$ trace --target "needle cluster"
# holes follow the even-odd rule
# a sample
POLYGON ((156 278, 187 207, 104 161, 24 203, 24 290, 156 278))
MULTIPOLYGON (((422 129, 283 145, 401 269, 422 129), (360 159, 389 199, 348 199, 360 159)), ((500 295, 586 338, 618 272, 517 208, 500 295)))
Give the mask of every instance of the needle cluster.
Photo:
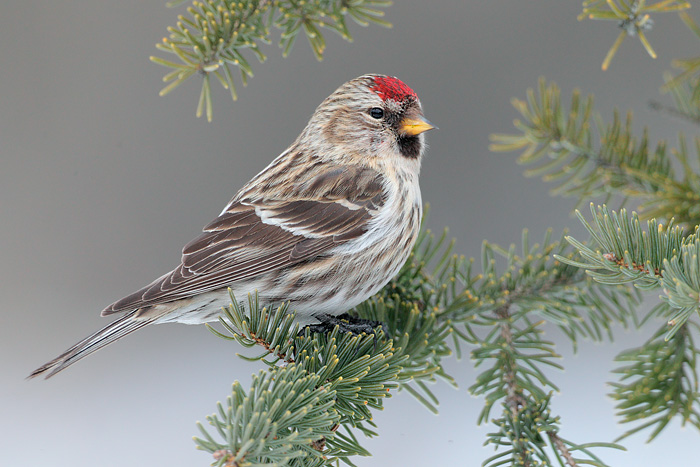
MULTIPOLYGON (((390 27, 390 23, 383 20, 384 10, 392 2, 383 0, 194 0, 185 14, 178 15, 176 26, 168 27, 169 36, 155 46, 161 51, 175 55, 176 62, 153 56, 151 61, 171 69, 162 79, 168 84, 159 93, 164 96, 195 74, 202 76, 202 85, 197 112, 198 117, 206 113, 208 121, 212 121, 213 111, 211 88, 211 77, 215 78, 224 88, 229 90, 233 100, 238 99, 233 75, 239 75, 243 86, 254 74, 248 57, 252 56, 262 63, 267 58, 260 45, 271 43, 271 27, 281 30, 279 45, 286 57, 300 33, 304 33, 316 58, 321 61, 326 45, 322 30, 327 29, 335 32, 348 41, 353 40, 347 25, 347 16, 364 27, 372 23, 390 27)), ((171 6, 185 2, 176 0, 171 6)))
MULTIPOLYGON (((590 236, 588 241, 567 236, 566 240, 577 252, 576 256, 555 255, 557 261, 585 272, 594 282, 616 288, 631 286, 640 291, 659 291, 660 299, 645 316, 632 311, 630 318, 637 325, 660 320, 659 328, 644 345, 620 353, 610 396, 617 402, 619 420, 632 426, 621 438, 648 429, 650 442, 674 419, 700 428, 700 396, 696 364, 699 351, 695 344, 700 308, 700 164, 700 139, 695 138, 693 155, 682 134, 675 149, 663 140, 652 146, 645 127, 640 137, 634 134, 630 113, 624 121, 616 111, 609 124, 593 109, 593 97, 582 98, 576 90, 568 106, 562 104, 559 87, 542 79, 537 92, 529 90, 526 101, 513 100, 523 119, 515 122, 518 133, 492 135, 494 151, 523 151, 518 162, 533 166, 525 174, 540 176, 546 181, 557 183, 552 194, 575 197, 579 203, 598 197, 621 206, 617 211, 591 203, 591 218, 575 212, 590 236), (631 201, 638 203, 638 212, 628 213, 622 206, 631 201)), ((689 59, 672 62, 682 72, 674 78, 667 74, 662 89, 672 95, 674 107, 652 102, 652 108, 686 123, 700 124, 700 89, 699 84, 700 60, 689 59)), ((612 19, 632 15, 639 21, 644 8, 649 12, 687 9, 687 2, 662 1, 650 6, 642 2, 585 1, 585 13, 596 19, 612 19)), ((681 19, 696 36, 700 37, 700 28, 686 12, 680 12, 681 19)), ((590 288, 588 293, 597 294, 596 288, 590 288)))
POLYGON ((658 56, 646 37, 645 31, 650 31, 653 27, 654 23, 651 18, 651 14, 663 12, 677 12, 690 8, 690 2, 682 0, 663 0, 655 2, 649 2, 645 0, 584 0, 582 12, 579 16, 579 20, 588 19, 616 21, 621 31, 613 45, 608 52, 602 64, 602 69, 607 70, 612 59, 626 36, 632 37, 637 36, 647 52, 653 59, 658 56))
POLYGON ((535 166, 525 171, 525 176, 540 176, 543 181, 557 184, 550 192, 554 195, 574 197, 581 203, 592 198, 602 198, 606 204, 617 198, 622 198, 622 204, 631 199, 638 202, 638 211, 643 218, 675 219, 676 223, 690 227, 700 224, 700 138, 694 138, 695 155, 691 155, 684 137, 680 134, 678 147, 671 149, 665 140, 654 145, 649 141, 647 128, 643 129, 641 136, 636 136, 632 128, 632 115, 630 111, 623 120, 616 110, 611 121, 607 123, 594 109, 592 95, 582 99, 580 91, 574 91, 569 106, 562 104, 560 89, 556 84, 540 79, 538 91, 528 90, 526 100, 513 99, 513 104, 523 118, 515 121, 518 134, 491 134, 492 151, 523 151, 517 162, 526 165, 535 166))
POLYGON ((437 413, 439 402, 429 385, 440 379, 454 386, 454 381, 444 370, 442 363, 455 350, 460 356, 467 346, 477 367, 486 367, 468 391, 486 402, 478 423, 492 423, 495 429, 486 440, 498 452, 484 463, 493 466, 508 462, 518 465, 551 465, 556 460, 605 465, 590 448, 619 446, 605 443, 574 443, 561 437, 561 422, 551 411, 552 397, 557 388, 544 369, 561 369, 554 344, 542 335, 547 322, 560 328, 575 343, 579 336, 598 340, 609 336, 614 323, 629 324, 638 296, 625 286, 612 290, 593 281, 578 268, 559 261, 555 255, 571 258, 575 251, 561 239, 554 241, 549 232, 542 243, 530 245, 527 231, 523 233, 521 250, 484 243, 480 273, 473 262, 452 253, 452 244, 424 230, 403 270, 386 288, 351 312, 354 316, 386 323, 385 331, 379 326, 373 335, 356 336, 335 331, 329 334, 301 332, 285 304, 274 309, 263 308, 253 296, 244 308, 234 297, 222 316, 219 336, 262 351, 245 358, 264 362, 269 370, 253 377, 249 391, 243 391, 240 383, 234 383, 232 394, 207 420, 214 433, 200 424, 201 437, 195 439, 198 447, 213 454, 216 465, 335 465, 339 460, 352 466, 352 456, 370 455, 361 445, 359 435, 377 436, 371 414, 397 391, 406 391, 429 409, 437 413))

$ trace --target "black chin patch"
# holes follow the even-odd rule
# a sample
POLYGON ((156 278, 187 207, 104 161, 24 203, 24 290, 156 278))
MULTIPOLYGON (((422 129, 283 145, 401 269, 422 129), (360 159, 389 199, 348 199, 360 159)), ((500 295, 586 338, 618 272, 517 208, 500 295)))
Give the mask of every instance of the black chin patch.
POLYGON ((402 155, 407 158, 414 159, 420 156, 421 148, 421 142, 418 136, 399 136, 397 142, 398 140, 399 149, 402 155))

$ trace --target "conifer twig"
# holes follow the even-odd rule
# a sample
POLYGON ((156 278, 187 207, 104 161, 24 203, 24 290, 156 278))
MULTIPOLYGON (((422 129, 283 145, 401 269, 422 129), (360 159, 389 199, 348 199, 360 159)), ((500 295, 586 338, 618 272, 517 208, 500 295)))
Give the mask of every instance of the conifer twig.
POLYGON ((621 31, 613 45, 609 50, 602 64, 602 69, 607 70, 614 56, 626 36, 632 37, 637 36, 648 54, 653 58, 658 57, 646 37, 645 31, 650 31, 654 24, 650 14, 661 12, 678 12, 690 8, 690 2, 682 0, 664 0, 653 3, 642 0, 583 0, 583 10, 578 19, 609 20, 616 21, 621 31))
MULTIPOLYGON (((528 89, 526 101, 514 100, 513 104, 523 117, 522 121, 516 120, 515 125, 521 134, 491 134, 491 151, 523 151, 517 162, 534 167, 525 171, 525 176, 541 176, 544 181, 557 183, 550 193, 557 195, 577 197, 579 204, 592 198, 603 197, 605 204, 620 196, 622 206, 629 199, 636 199, 641 203, 637 209, 644 218, 675 218, 677 223, 691 227, 700 224, 700 170, 692 161, 684 137, 680 135, 678 148, 669 150, 665 141, 661 141, 654 147, 650 144, 646 127, 639 138, 633 134, 631 112, 623 122, 616 110, 611 123, 606 124, 600 115, 593 111, 593 96, 582 99, 578 91, 574 91, 568 109, 562 104, 558 86, 541 78, 537 93, 528 89), (683 171, 682 176, 678 175, 674 166, 680 166, 683 171)), ((681 90, 674 88, 674 97, 678 103, 682 102, 681 90)), ((696 154, 700 157, 700 138, 695 138, 696 154)), ((692 116, 692 111, 678 107, 692 116)))
POLYGON ((271 42, 270 28, 274 26, 281 31, 280 45, 284 56, 288 55, 299 34, 303 31, 317 60, 322 60, 326 45, 322 29, 332 30, 348 41, 352 40, 346 21, 347 16, 363 27, 372 23, 388 27, 392 26, 383 19, 384 9, 392 3, 386 0, 193 0, 186 14, 181 14, 175 27, 168 27, 169 36, 155 46, 161 51, 175 55, 175 62, 154 56, 150 57, 153 62, 171 69, 162 80, 168 84, 160 92, 161 97, 167 94, 194 75, 203 77, 197 113, 198 118, 205 113, 209 122, 213 117, 213 101, 210 82, 212 77, 229 91, 233 100, 238 98, 231 68, 238 68, 243 86, 254 75, 246 54, 250 52, 261 62, 267 60, 259 45, 271 42))
POLYGON ((565 444, 555 431, 547 431, 547 434, 550 440, 550 443, 559 451, 569 467, 578 467, 576 460, 575 460, 565 444))

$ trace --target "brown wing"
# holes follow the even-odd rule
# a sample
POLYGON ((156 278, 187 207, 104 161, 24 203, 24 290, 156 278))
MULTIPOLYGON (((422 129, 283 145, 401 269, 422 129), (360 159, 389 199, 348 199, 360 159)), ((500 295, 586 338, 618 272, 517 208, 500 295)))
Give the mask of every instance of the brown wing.
POLYGON ((181 264, 171 272, 159 278, 147 286, 107 307, 101 314, 105 315, 167 302, 230 286, 233 282, 251 278, 269 271, 283 269, 298 263, 310 261, 332 248, 362 235, 374 213, 384 204, 383 179, 377 172, 364 168, 350 169, 338 167, 324 170, 295 184, 293 189, 294 195, 284 200, 274 200, 239 194, 219 217, 205 227, 202 234, 184 247, 181 264))

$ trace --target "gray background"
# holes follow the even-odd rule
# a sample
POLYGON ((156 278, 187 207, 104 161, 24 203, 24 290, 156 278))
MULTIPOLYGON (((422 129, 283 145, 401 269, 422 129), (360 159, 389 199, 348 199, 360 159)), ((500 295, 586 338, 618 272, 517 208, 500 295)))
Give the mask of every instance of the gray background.
MULTIPOLYGON (((652 139, 674 138, 679 129, 693 134, 697 129, 647 111, 646 100, 657 98, 662 72, 670 67, 670 58, 697 55, 697 42, 674 15, 658 15, 649 37, 661 57, 651 61, 636 39, 626 41, 608 73, 599 67, 618 31, 613 23, 576 21, 581 1, 399 1, 387 11, 394 29, 351 27, 355 40, 351 45, 328 33, 327 59, 316 62, 303 38, 286 60, 275 46, 264 47, 271 59, 254 67, 256 76, 233 104, 225 91, 215 88, 215 122, 194 118, 200 81, 194 79, 164 99, 157 96, 165 69, 147 60, 178 12, 164 7, 165 0, 101 2, 27 0, 0 5, 0 241, 2 246, 0 352, 0 465, 115 466, 207 466, 211 458, 195 450, 190 437, 197 433, 193 422, 214 411, 214 402, 225 398, 234 379, 246 382, 259 365, 244 363, 234 355, 240 348, 211 336, 204 327, 169 325, 144 330, 85 360, 49 381, 23 379, 30 371, 106 323, 98 310, 176 265, 180 248, 217 214, 237 189, 293 141, 318 103, 344 81, 370 71, 397 75, 419 93, 428 117, 441 128, 428 136, 431 146, 422 175, 423 198, 433 204, 428 225, 437 230, 449 224, 459 252, 478 257, 482 238, 502 243, 518 242, 524 226, 538 239, 547 227, 580 229, 570 215, 573 201, 549 197, 544 183, 523 177, 513 154, 492 154, 487 149, 490 132, 512 132, 511 96, 523 97, 541 74, 558 81, 567 97, 575 86, 596 94, 598 109, 608 118, 615 106, 636 111, 638 128, 649 123, 652 139)), ((447 363, 462 387, 458 392, 441 383, 435 386, 443 414, 434 417, 405 393, 392 398, 376 419, 381 437, 364 442, 375 457, 357 460, 358 465, 478 465, 493 452, 481 446, 490 426, 474 426, 483 402, 465 392, 477 374, 468 360, 447 363)), ((610 441, 623 431, 613 416, 613 403, 605 397, 612 357, 620 350, 644 342, 653 328, 637 332, 619 331, 615 345, 584 343, 576 357, 558 332, 547 335, 561 343, 567 371, 553 375, 561 388, 552 405, 564 422, 563 436, 577 441, 610 441)), ((697 431, 674 422, 652 446, 639 435, 626 441, 629 452, 600 452, 611 465, 690 465, 696 458, 697 431)))

